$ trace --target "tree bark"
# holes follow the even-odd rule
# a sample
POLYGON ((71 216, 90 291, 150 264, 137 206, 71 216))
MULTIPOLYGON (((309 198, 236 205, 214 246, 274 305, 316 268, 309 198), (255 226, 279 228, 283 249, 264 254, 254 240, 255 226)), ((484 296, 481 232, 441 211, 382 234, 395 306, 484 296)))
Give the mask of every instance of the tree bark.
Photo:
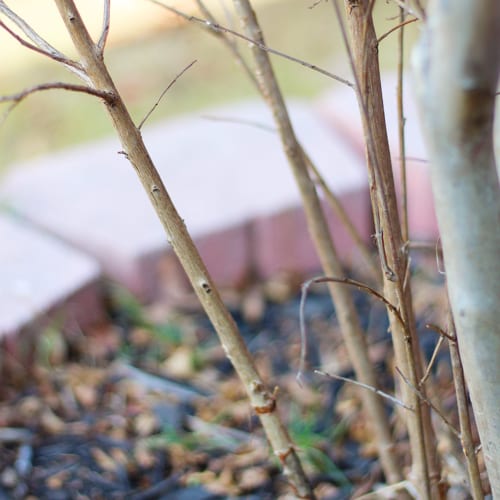
POLYGON ((432 186, 443 249, 449 297, 454 318, 459 347, 483 449, 484 456, 494 498, 500 498, 500 233, 500 190, 493 145, 493 129, 495 98, 500 67, 500 2, 496 0, 457 0, 450 2, 435 0, 429 3, 426 28, 413 55, 417 91, 424 130, 430 154, 432 186))
POLYGON ((314 494, 306 478, 296 451, 278 415, 276 396, 268 390, 257 371, 252 358, 243 340, 233 319, 224 304, 187 230, 183 220, 179 215, 148 153, 139 130, 135 125, 108 72, 103 60, 102 52, 92 40, 72 0, 55 0, 61 16, 80 56, 82 65, 93 87, 109 96, 104 102, 121 141, 125 154, 134 168, 165 230, 168 240, 181 263, 199 299, 218 335, 227 357, 232 363, 246 389, 251 405, 258 415, 268 439, 295 491, 299 498, 314 498, 314 494))
MULTIPOLYGON (((344 273, 331 236, 315 185, 308 171, 308 160, 297 139, 280 89, 273 70, 268 53, 254 43, 251 47, 257 69, 256 73, 261 93, 271 109, 286 156, 300 192, 310 234, 320 259, 324 271, 327 275, 340 278, 344 273)), ((336 310, 344 341, 357 378, 360 382, 373 387, 377 386, 376 373, 368 355, 367 342, 359 321, 351 294, 342 283, 329 283, 329 290, 336 310)), ((380 461, 388 482, 393 484, 402 480, 401 468, 396 456, 386 412, 379 395, 363 389, 360 393, 364 408, 374 428, 380 461)), ((249 0, 233 0, 246 34, 250 39, 255 41, 261 46, 265 45, 264 38, 251 4, 249 0)))
MULTIPOLYGON (((408 277, 408 258, 401 231, 384 110, 378 56, 378 43, 372 16, 373 1, 369 0, 345 0, 346 18, 350 34, 351 46, 346 42, 356 81, 356 91, 366 144, 366 152, 372 209, 374 218, 377 242, 384 280, 384 296, 399 310, 403 323, 389 307, 388 312, 397 366, 414 387, 403 382, 399 385, 403 401, 415 411, 405 415, 409 436, 412 458, 412 480, 423 499, 440 498, 438 483, 440 479, 440 470, 428 406, 422 403, 415 391, 417 387, 425 393, 425 388, 420 386, 422 375, 422 356, 417 338, 410 283, 408 277)), ((334 6, 340 19, 337 5, 334 1, 334 6)))

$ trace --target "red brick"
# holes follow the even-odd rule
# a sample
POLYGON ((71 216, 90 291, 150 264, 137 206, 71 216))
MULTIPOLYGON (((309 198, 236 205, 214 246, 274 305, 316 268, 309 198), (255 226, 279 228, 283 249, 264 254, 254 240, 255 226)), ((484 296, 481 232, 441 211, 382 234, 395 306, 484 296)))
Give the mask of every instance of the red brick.
MULTIPOLYGON (((293 271, 305 275, 313 273, 321 273, 321 265, 307 227, 306 218, 302 208, 295 208, 284 211, 279 214, 257 219, 254 226, 254 236, 256 240, 258 271, 261 276, 265 278, 275 275, 282 271, 293 271)), ((357 190, 341 194, 341 200, 348 214, 365 241, 369 240, 371 229, 369 217, 369 195, 367 190, 357 190)), ((344 264, 351 264, 356 261, 357 251, 351 238, 330 207, 324 202, 323 207, 328 219, 331 234, 339 256, 344 264)))

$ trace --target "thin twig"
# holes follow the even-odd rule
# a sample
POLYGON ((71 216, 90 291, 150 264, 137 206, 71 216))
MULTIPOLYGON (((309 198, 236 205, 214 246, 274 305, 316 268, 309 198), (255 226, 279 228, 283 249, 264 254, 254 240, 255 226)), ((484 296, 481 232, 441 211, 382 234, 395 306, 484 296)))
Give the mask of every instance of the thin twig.
POLYGON ((101 35, 97 44, 97 48, 100 54, 103 54, 109 32, 110 24, 110 0, 104 0, 103 5, 103 25, 101 35))
MULTIPOLYGON (((221 40, 228 48, 232 53, 238 63, 243 69, 255 88, 260 92, 260 87, 252 69, 241 53, 239 49, 236 41, 229 37, 227 33, 218 31, 215 31, 205 24, 203 25, 197 24, 221 40)), ((197 5, 202 13, 209 22, 213 24, 219 24, 211 12, 201 0, 196 0, 197 5)))
POLYGON ((395 397, 388 394, 376 388, 352 379, 347 378, 342 376, 325 372, 318 370, 314 370, 314 373, 328 377, 340 380, 360 387, 368 390, 390 401, 395 404, 413 412, 415 410, 408 406, 401 401, 395 397))
POLYGON ((399 309, 381 294, 371 287, 363 283, 353 279, 347 278, 339 278, 328 276, 322 276, 320 277, 312 278, 305 283, 308 287, 314 283, 318 283, 335 282, 349 285, 355 287, 372 295, 380 301, 384 303, 393 313, 404 328, 405 324, 401 315, 399 309))
POLYGON ((444 330, 442 328, 435 324, 427 324, 424 326, 428 329, 434 330, 436 332, 442 337, 446 338, 450 341, 455 341, 456 339, 451 335, 444 330))
POLYGON ((306 160, 309 169, 313 175, 313 180, 321 189, 327 201, 341 222, 344 226, 363 257, 368 268, 368 272, 376 283, 380 283, 380 272, 372 253, 358 231, 355 226, 338 197, 328 185, 318 169, 308 155, 306 155, 306 160))
POLYGON ((405 10, 401 7, 399 8, 400 18, 400 30, 398 34, 398 51, 397 74, 397 103, 398 125, 398 135, 400 163, 400 168, 402 197, 402 219, 401 230, 403 243, 409 240, 408 203, 407 184, 406 148, 405 131, 405 124, 406 120, 404 114, 403 86, 404 82, 403 69, 404 71, 404 40, 405 10))
POLYGON ((277 132, 276 128, 263 123, 258 122, 235 117, 227 117, 211 115, 201 115, 202 118, 212 121, 218 122, 222 122, 233 123, 242 125, 249 126, 263 130, 271 133, 276 134, 277 132))
POLYGON ((427 18, 425 10, 421 4, 420 0, 413 0, 417 11, 419 14, 420 17, 424 22, 427 18))
MULTIPOLYGON (((327 201, 347 231, 363 257, 368 267, 368 272, 377 284, 380 280, 380 274, 372 255, 368 247, 363 240, 359 232, 348 215, 344 207, 336 195, 330 188, 314 163, 301 145, 300 146, 304 157, 308 167, 313 176, 313 180, 321 189, 327 201)), ((274 128, 264 124, 237 118, 204 115, 201 117, 215 121, 221 121, 237 123, 252 126, 270 132, 277 133, 278 131, 274 128)))
POLYGON ((19 102, 28 96, 37 92, 42 91, 59 89, 88 94, 101 98, 108 102, 113 101, 113 94, 83 85, 59 82, 40 84, 26 89, 15 94, 0 96, 0 102, 19 102))
MULTIPOLYGON (((232 0, 245 34, 252 40, 258 41, 260 46, 252 44, 250 48, 256 65, 256 72, 265 100, 270 108, 280 135, 282 145, 302 198, 309 231, 318 253, 325 274, 339 276, 343 274, 342 267, 333 242, 317 190, 308 167, 305 154, 297 139, 283 96, 272 67, 269 52, 260 47, 265 47, 265 40, 254 10, 249 0, 232 0)), ((337 312, 345 344, 358 380, 372 386, 377 386, 375 372, 368 354, 366 338, 359 322, 351 295, 344 287, 331 283, 328 287, 337 312)), ((398 482, 403 478, 400 463, 396 458, 392 446, 392 437, 385 410, 380 399, 373 393, 362 391, 363 404, 373 420, 377 446, 382 467, 389 482, 398 482)))
MULTIPOLYGON (((348 60, 355 80, 355 89, 359 105, 362 113, 365 118, 369 120, 369 116, 365 100, 362 94, 360 78, 356 69, 354 58, 340 10, 337 0, 333 0, 332 4, 336 14, 345 48, 348 56, 348 60)), ((383 271, 387 279, 391 281, 395 281, 395 274, 388 264, 387 261, 383 243, 383 232, 381 227, 381 223, 378 203, 372 204, 376 242, 383 271)), ((367 151, 373 167, 375 188, 378 193, 377 185, 381 183, 381 177, 380 168, 375 150, 375 143, 371 128, 369 128, 366 143, 367 151)))
POLYGON ((0 0, 0 13, 2 13, 16 25, 20 28, 23 33, 38 47, 47 55, 52 56, 56 56, 58 61, 67 59, 64 55, 42 38, 30 25, 7 6, 3 0, 0 0))
POLYGON ((406 376, 402 373, 400 369, 396 365, 396 370, 403 380, 408 387, 426 404, 433 410, 436 412, 436 413, 456 437, 460 439, 460 433, 453 425, 435 405, 416 387, 412 384, 406 376))
MULTIPOLYGON (((323 1, 321 0, 317 0, 312 4, 307 7, 307 8, 311 10, 313 9, 323 1)), ((328 0, 324 0, 326 1, 328 0)))
MULTIPOLYGON (((408 156, 406 156, 406 160, 408 161, 422 163, 428 164, 430 163, 428 159, 416 157, 408 156)), ((398 160, 402 159, 400 157, 399 157, 394 158, 398 160)))
MULTIPOLYGON (((355 81, 356 95, 360 109, 365 137, 373 216, 380 258, 384 273, 384 293, 399 306, 401 315, 404 319, 403 326, 389 308, 389 316, 397 361, 408 373, 413 384, 417 385, 421 375, 420 352, 416 334, 410 287, 402 287, 407 257, 402 251, 403 243, 399 219, 383 105, 377 49, 377 39, 372 17, 367 14, 372 3, 367 0, 352 2, 348 0, 344 1, 352 37, 352 45, 348 39, 344 19, 340 11, 337 0, 331 0, 337 19, 355 81)), ((407 419, 413 463, 413 472, 423 498, 430 498, 437 486, 429 477, 439 476, 439 469, 435 455, 430 447, 433 435, 428 408, 424 408, 419 399, 410 389, 403 385, 403 400, 415 408, 415 416, 407 419)))
MULTIPOLYGON (((411 18, 413 19, 406 20, 401 22, 392 28, 382 35, 377 39, 377 43, 379 43, 382 41, 395 31, 402 28, 407 25, 420 20, 417 18, 411 18)), ((403 8, 401 10, 404 12, 403 8)))
POLYGON ((406 247, 410 249, 411 250, 423 250, 442 253, 442 249, 440 246, 436 247, 436 242, 418 241, 411 241, 411 240, 406 242, 406 247))
POLYGON ((58 82, 41 84, 26 89, 15 94, 0 96, 0 103, 10 102, 11 104, 3 114, 0 120, 0 125, 3 124, 7 117, 20 102, 29 96, 38 92, 60 89, 75 92, 84 93, 98 97, 108 102, 113 100, 113 95, 107 92, 105 92, 83 85, 73 84, 58 82))
POLYGON ((471 431, 471 424, 466 385, 461 358, 456 337, 453 319, 450 309, 449 311, 449 326, 451 334, 448 337, 451 363, 458 411, 460 430, 460 441, 467 465, 472 494, 474 500, 482 500, 484 496, 482 489, 480 474, 471 431))
MULTIPOLYGON (((83 69, 79 63, 68 58, 45 42, 40 45, 30 43, 16 33, 1 21, 0 22, 0 26, 22 45, 31 50, 63 64, 83 80, 88 82, 88 80, 83 69), (51 50, 46 50, 45 45, 47 45, 51 50)), ((2 5, 0 2, 0 12, 5 12, 1 9, 2 5)), ((36 33, 33 30, 32 33, 36 33)))
POLYGON ((403 320, 397 308, 386 299, 385 297, 369 286, 358 281, 347 278, 338 278, 326 276, 320 276, 308 280, 302 284, 301 291, 301 296, 299 308, 299 326, 301 341, 301 345, 299 367, 296 378, 300 385, 305 371, 307 355, 307 332, 305 320, 305 306, 309 289, 314 284, 333 282, 354 286, 361 290, 371 294, 386 305, 395 315, 404 326, 403 320))
POLYGON ((440 237, 439 237, 435 245, 435 253, 436 265, 438 273, 446 277, 446 273, 444 265, 444 256, 442 246, 440 243, 440 237))
POLYGON ((422 15, 423 9, 420 11, 414 10, 409 7, 404 0, 392 0, 392 2, 403 8, 408 15, 412 15, 420 20, 425 20, 425 15, 422 15))
POLYGON ((169 84, 163 91, 155 103, 142 120, 137 128, 140 130, 144 124, 151 115, 158 105, 163 97, 184 73, 192 67, 198 60, 194 60, 185 67, 169 84))
POLYGON ((444 341, 444 337, 440 336, 436 345, 433 351, 433 353, 429 362, 426 370, 420 382, 419 381, 419 386, 422 387, 425 383, 430 375, 433 366, 437 357, 437 355, 444 341))
POLYGON ((346 85, 353 88, 354 84, 346 79, 332 73, 318 66, 282 52, 271 48, 236 31, 205 19, 202 19, 196 16, 185 13, 171 6, 165 4, 157 0, 149 0, 149 1, 166 9, 180 16, 189 21, 193 21, 206 26, 208 28, 217 32, 221 32, 230 34, 247 42, 263 50, 272 54, 296 63, 308 68, 346 85))

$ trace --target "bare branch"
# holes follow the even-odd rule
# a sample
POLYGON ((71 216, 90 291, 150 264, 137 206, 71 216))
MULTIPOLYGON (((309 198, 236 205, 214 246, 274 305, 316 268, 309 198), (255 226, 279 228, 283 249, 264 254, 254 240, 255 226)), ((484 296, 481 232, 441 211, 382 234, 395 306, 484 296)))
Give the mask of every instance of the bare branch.
POLYGON ((451 342, 456 342, 456 338, 448 333, 440 327, 438 325, 432 324, 427 324, 424 326, 428 329, 434 330, 436 332, 442 337, 446 338, 451 342))
MULTIPOLYGON (((1 21, 0 22, 0 26, 22 45, 27 48, 63 64, 64 65, 83 80, 88 82, 88 80, 83 69, 79 63, 68 58, 61 53, 54 49, 51 51, 27 41, 17 34, 1 21)), ((0 4, 0 12, 3 12, 1 2, 0 4)))
MULTIPOLYGON (((355 89, 357 98, 361 111, 363 120, 369 120, 369 115, 365 100, 362 94, 361 83, 356 67, 353 52, 348 37, 346 28, 341 15, 337 0, 333 0, 332 3, 340 28, 342 37, 347 54, 349 63, 355 80, 355 89)), ((378 252, 384 274, 388 280, 395 281, 395 274, 388 264, 383 242, 383 232, 381 227, 381 223, 379 203, 372 203, 373 216, 375 228, 375 233, 378 252)), ((367 130, 366 145, 368 158, 373 168, 373 179, 376 189, 381 183, 381 170, 375 150, 375 142, 372 130, 370 126, 367 130)), ((380 204, 383 210, 387 210, 384 205, 386 201, 379 195, 380 204)))
MULTIPOLYGON (((378 280, 379 274, 371 255, 367 247, 346 212, 344 208, 336 196, 331 190, 310 158, 301 146, 302 153, 309 168, 315 178, 315 182, 321 187, 329 203, 341 221, 344 225, 366 261, 368 266, 369 271, 376 281, 378 280)), ((241 64, 247 75, 258 91, 262 96, 262 90, 251 68, 241 54, 236 44, 228 35, 228 33, 221 30, 214 30, 212 26, 219 26, 216 20, 202 0, 196 0, 197 5, 206 19, 205 21, 177 10, 162 3, 151 0, 152 1, 189 21, 198 20, 200 26, 219 38, 226 44, 237 60, 241 64)), ((264 44, 255 42, 256 45, 266 50, 264 44)), ((233 120, 242 124, 244 120, 233 120)))
POLYGON ((103 9, 103 25, 101 35, 97 44, 97 47, 101 55, 103 54, 109 32, 110 24, 110 0, 104 0, 103 9))
POLYGON ((307 354, 307 331, 305 321, 305 306, 309 289, 314 284, 318 283, 334 282, 354 286, 361 290, 368 292, 386 305, 395 315, 404 327, 403 320, 398 309, 382 295, 369 286, 358 281, 347 278, 338 278, 326 276, 312 278, 303 283, 301 289, 301 297, 299 309, 299 327, 301 339, 301 346, 299 368, 296 377, 299 384, 301 383, 305 369, 307 354))
POLYGON ((103 61, 99 55, 73 0, 55 0, 62 19, 85 65, 94 87, 103 90, 111 89, 117 96, 114 103, 106 103, 106 107, 121 141, 123 150, 133 166, 165 230, 168 240, 186 272, 195 292, 219 336, 225 352, 245 386, 251 405, 259 417, 274 452, 279 459, 288 479, 301 497, 315 499, 314 494, 306 476, 299 457, 279 417, 276 395, 268 390, 258 371, 234 320, 224 304, 217 288, 203 262, 183 220, 180 216, 147 150, 140 132, 134 123, 103 61))
POLYGON ((7 117, 18 104, 27 97, 38 92, 60 89, 75 92, 84 93, 98 97, 108 102, 113 102, 114 96, 108 92, 100 91, 84 85, 80 85, 60 82, 55 82, 53 83, 40 84, 26 89, 18 93, 4 96, 0 96, 0 103, 10 102, 11 104, 3 114, 0 120, 0 124, 4 122, 7 117))
POLYGON ((76 92, 84 93, 98 97, 108 102, 112 101, 114 97, 111 93, 95 89, 82 85, 59 82, 50 83, 40 84, 22 91, 18 93, 4 96, 0 96, 0 102, 19 102, 30 95, 40 91, 52 90, 57 89, 61 89, 76 92))
MULTIPOLYGON (((378 282, 380 278, 380 274, 368 247, 363 240, 359 232, 354 225, 347 213, 344 207, 336 195, 330 188, 314 163, 301 145, 300 146, 304 157, 314 183, 320 187, 327 201, 339 219, 346 229, 362 255, 366 263, 368 272, 374 281, 378 282)), ((276 133, 278 132, 276 128, 268 126, 264 124, 239 118, 211 116, 212 115, 204 115, 201 117, 214 121, 222 121, 242 124, 252 126, 269 132, 276 133)), ((257 83, 257 88, 260 89, 257 83)))
POLYGON ((212 121, 219 122, 223 122, 234 123, 243 125, 247 126, 251 126, 268 132, 275 133, 277 132, 276 128, 265 124, 254 121, 242 119, 242 118, 229 117, 225 117, 212 115, 201 115, 202 118, 212 121))
MULTIPOLYGON (((206 24, 201 26, 214 35, 222 40, 233 54, 237 61, 242 67, 248 77, 260 93, 260 88, 256 78, 252 69, 244 58, 239 50, 236 42, 227 35, 227 33, 212 30, 206 24)), ((197 5, 202 13, 209 22, 213 24, 218 24, 217 21, 210 11, 206 6, 202 0, 196 0, 197 5)))
POLYGON ((171 6, 165 4, 157 0, 149 0, 149 1, 166 9, 180 16, 189 21, 192 21, 203 25, 207 28, 216 32, 228 33, 249 43, 267 52, 296 63, 308 68, 346 85, 354 89, 354 84, 348 80, 334 74, 316 65, 310 63, 267 46, 240 33, 216 23, 211 22, 210 20, 202 19, 193 15, 187 14, 171 6))
POLYGON ((400 369, 396 365, 396 370, 403 380, 408 387, 425 403, 438 415, 445 424, 458 439, 460 439, 460 434, 459 432, 436 406, 427 398, 425 394, 413 385, 406 376, 402 373, 400 369))
MULTIPOLYGON (((406 20, 401 22, 389 30, 378 38, 377 43, 379 43, 382 41, 395 31, 402 28, 407 25, 416 22, 420 20, 419 18, 411 18, 413 19, 406 20)), ((404 13, 404 9, 401 8, 401 9, 404 13)))
POLYGON ((376 282, 380 282, 380 273, 372 254, 345 209, 338 196, 333 192, 320 172, 309 156, 304 152, 306 162, 311 173, 313 180, 317 186, 319 186, 329 204, 337 216, 348 232, 350 236, 360 252, 364 260, 371 278, 376 282))
POLYGON ((430 375, 431 370, 434 364, 437 357, 437 355, 444 341, 444 337, 440 336, 438 341, 435 347, 432 355, 426 370, 420 382, 419 383, 420 386, 423 386, 427 380, 430 375))
POLYGON ((474 448, 474 443, 471 430, 471 422, 469 412, 469 408, 466 385, 461 358, 456 338, 456 334, 451 309, 448 313, 449 319, 449 326, 451 333, 449 340, 449 348, 456 398, 460 429, 461 433, 461 443, 463 452, 466 459, 470 482, 474 500, 479 500, 484 498, 482 490, 480 475, 477 459, 474 448))
MULTIPOLYGON (((397 85, 397 103, 398 125, 398 135, 400 162, 401 188, 402 193, 401 222, 402 241, 406 243, 409 239, 409 233, 407 179, 406 148, 405 126, 406 120, 404 114, 403 89, 404 81, 404 44, 405 22, 406 14, 404 9, 399 7, 399 16, 400 24, 395 28, 399 28, 398 39, 397 85)), ((408 263, 407 271, 409 271, 410 259, 408 257, 408 263)), ((383 39, 379 38, 377 44, 383 39)), ((404 288, 406 288, 406 275, 404 288)))
POLYGON ((421 0, 414 0, 415 8, 418 13, 420 18, 425 21, 427 17, 426 14, 425 10, 422 5, 420 1, 421 0))
POLYGON ((140 123, 138 129, 140 130, 146 121, 156 108, 160 102, 163 97, 168 91, 186 71, 190 69, 198 60, 194 60, 184 68, 169 84, 164 90, 159 97, 153 106, 146 115, 140 123))
POLYGON ((0 13, 4 14, 12 22, 34 43, 30 43, 17 34, 2 22, 0 20, 0 26, 21 44, 29 49, 41 54, 63 64, 81 79, 87 83, 91 83, 90 82, 82 66, 77 62, 70 59, 51 45, 38 34, 30 25, 7 6, 3 0, 0 0, 0 13))
POLYGON ((375 290, 371 287, 363 283, 353 279, 347 278, 339 278, 328 276, 319 277, 313 278, 305 283, 309 286, 314 283, 318 283, 335 282, 353 286, 372 295, 380 301, 384 303, 394 314, 402 326, 406 326, 405 325, 403 318, 402 318, 398 308, 394 305, 381 294, 375 290))
POLYGON ((376 388, 358 381, 341 376, 334 374, 327 373, 319 370, 314 370, 314 373, 325 376, 331 378, 337 379, 360 387, 368 390, 390 401, 395 404, 413 412, 415 410, 398 399, 376 388))
POLYGON ((425 20, 425 13, 423 9, 420 5, 418 1, 416 1, 416 8, 415 10, 410 8, 409 6, 405 1, 401 0, 392 0, 392 2, 398 5, 405 10, 405 12, 409 15, 411 15, 421 20, 425 20))
POLYGON ((0 11, 17 26, 18 26, 25 35, 38 47, 45 53, 51 56, 55 56, 61 59, 67 59, 66 57, 41 37, 25 20, 20 17, 6 5, 4 1, 0 0, 0 11))
POLYGON ((321 0, 316 0, 314 3, 308 6, 308 9, 312 10, 313 9, 323 1, 321 0))

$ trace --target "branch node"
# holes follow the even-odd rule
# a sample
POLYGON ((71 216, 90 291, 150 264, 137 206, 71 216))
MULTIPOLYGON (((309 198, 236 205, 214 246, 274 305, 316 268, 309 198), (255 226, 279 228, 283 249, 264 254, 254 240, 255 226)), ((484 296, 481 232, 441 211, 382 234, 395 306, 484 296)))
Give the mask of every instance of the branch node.
POLYGON ((284 464, 287 458, 294 450, 293 446, 289 446, 287 449, 277 450, 274 453, 278 458, 282 464, 284 464))

